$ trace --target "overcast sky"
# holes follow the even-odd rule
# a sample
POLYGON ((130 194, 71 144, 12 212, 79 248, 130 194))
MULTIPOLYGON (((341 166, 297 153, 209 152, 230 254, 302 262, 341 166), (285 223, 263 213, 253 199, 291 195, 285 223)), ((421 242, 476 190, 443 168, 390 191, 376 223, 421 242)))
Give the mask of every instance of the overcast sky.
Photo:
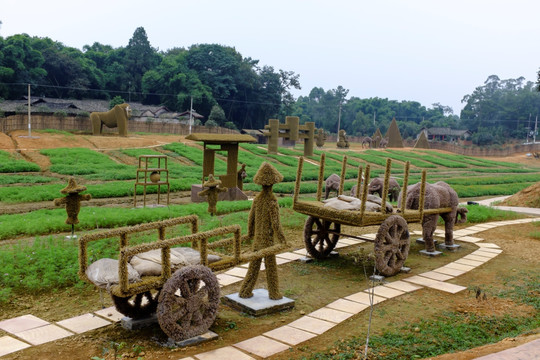
POLYGON ((348 99, 352 96, 363 98, 378 97, 401 101, 408 100, 417 101, 427 107, 436 102, 452 107, 457 115, 463 107, 461 99, 483 83, 491 75, 497 75, 502 79, 523 77, 530 81, 536 81, 536 74, 540 67, 540 0, 454 0, 450 1, 424 0, 385 0, 377 1, 343 0, 322 1, 278 0, 265 1, 249 0, 197 0, 193 1, 171 0, 107 0, 80 1, 70 0, 1 0, 0 35, 5 38, 14 34, 26 33, 31 36, 48 37, 65 45, 78 48, 98 42, 116 47, 126 46, 137 27, 144 27, 151 45, 161 50, 203 43, 214 43, 234 47, 244 56, 259 60, 261 65, 268 65, 299 74, 302 90, 293 92, 296 96, 308 95, 313 86, 331 90, 340 85, 349 90, 348 99))

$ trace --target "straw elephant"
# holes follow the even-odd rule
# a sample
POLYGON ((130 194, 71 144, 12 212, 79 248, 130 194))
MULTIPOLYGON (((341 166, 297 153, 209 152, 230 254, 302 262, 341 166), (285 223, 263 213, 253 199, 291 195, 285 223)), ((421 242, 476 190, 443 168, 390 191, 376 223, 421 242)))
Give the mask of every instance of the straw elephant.
POLYGON ((338 195, 340 183, 341 179, 339 175, 335 174, 331 174, 325 181, 325 199, 329 199, 328 198, 330 194, 330 191, 336 191, 336 196, 338 195))
MULTIPOLYGON (((370 183, 368 188, 368 192, 370 195, 377 194, 382 197, 384 182, 384 178, 373 178, 370 183)), ((390 178, 388 188, 388 194, 390 201, 396 201, 400 192, 401 188, 395 178, 390 178)))
MULTIPOLYGON (((454 223, 464 223, 467 218, 467 209, 463 207, 458 207, 459 202, 457 193, 445 182, 440 181, 434 184, 426 183, 424 206, 425 209, 452 208, 450 212, 440 214, 445 223, 445 245, 450 246, 454 246, 453 237, 454 223)), ((422 223, 422 235, 425 242, 425 250, 428 252, 435 252, 435 245, 433 239, 433 234, 436 228, 439 214, 432 214, 430 215, 424 215, 422 223)), ((405 205, 407 209, 419 209, 419 204, 421 182, 408 187, 405 205)), ((401 204, 403 194, 399 193, 398 204, 401 204)))

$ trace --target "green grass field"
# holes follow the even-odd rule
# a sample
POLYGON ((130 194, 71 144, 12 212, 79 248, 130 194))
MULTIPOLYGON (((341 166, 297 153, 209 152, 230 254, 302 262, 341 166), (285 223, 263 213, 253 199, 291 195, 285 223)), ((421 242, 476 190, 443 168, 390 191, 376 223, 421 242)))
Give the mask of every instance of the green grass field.
MULTIPOLYGON (((105 153, 83 148, 62 148, 42 150, 41 154, 47 156, 51 161, 50 171, 53 176, 42 176, 39 167, 18 155, 0 151, 0 202, 8 203, 49 201, 59 196, 59 191, 65 184, 65 176, 75 176, 80 184, 86 185, 93 197, 98 198, 133 196, 133 182, 136 176, 137 156, 163 154, 168 156, 169 178, 173 192, 190 190, 191 184, 199 182, 202 175, 203 153, 201 146, 178 143, 172 143, 156 149, 125 149, 118 151, 122 156, 111 157, 105 153)), ((529 186, 540 178, 540 164, 524 165, 425 150, 411 151, 389 149, 383 150, 349 151, 326 150, 325 178, 334 173, 340 175, 343 157, 347 156, 346 182, 345 189, 350 189, 356 182, 359 167, 371 166, 371 178, 383 175, 387 158, 392 159, 392 174, 401 185, 406 161, 410 161, 410 184, 420 181, 420 173, 425 168, 428 173, 428 182, 445 181, 454 187, 460 197, 472 197, 510 195, 529 186)), ((250 144, 241 144, 238 162, 246 164, 248 175, 244 182, 245 189, 257 191, 259 187, 251 181, 262 161, 271 162, 284 177, 283 182, 275 186, 275 193, 291 194, 294 188, 298 159, 303 153, 300 148, 280 148, 278 155, 268 155, 266 145, 250 144)), ((317 164, 323 151, 316 149, 315 154, 304 162, 301 189, 302 194, 315 192, 319 168, 317 164)), ((227 166, 225 153, 218 150, 215 162, 216 175, 225 175, 227 166)), ((158 191, 149 187, 149 193, 158 191)))

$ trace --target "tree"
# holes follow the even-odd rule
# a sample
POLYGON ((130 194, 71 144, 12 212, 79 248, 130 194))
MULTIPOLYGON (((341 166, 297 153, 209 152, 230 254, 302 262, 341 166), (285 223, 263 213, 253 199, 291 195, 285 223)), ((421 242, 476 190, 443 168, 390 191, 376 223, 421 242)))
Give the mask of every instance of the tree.
MULTIPOLYGON (((43 83, 43 79, 47 75, 47 71, 42 68, 44 59, 40 51, 36 50, 32 46, 31 38, 26 34, 12 35, 4 40, 0 47, 0 51, 2 59, 0 70, 0 82, 5 83, 43 83)), ((27 87, 13 88, 9 89, 4 88, 1 95, 6 98, 15 98, 25 91, 27 87)))
POLYGON ((225 111, 224 113, 223 109, 217 104, 213 106, 209 116, 208 115, 208 120, 213 120, 219 124, 222 125, 226 122, 225 111))
POLYGON ((538 113, 540 106, 540 93, 534 91, 536 86, 531 82, 525 82, 524 78, 511 79, 501 80, 497 75, 492 75, 488 77, 483 86, 477 87, 472 94, 464 96, 463 100, 466 104, 461 113, 462 124, 474 133, 478 132, 482 129, 493 134, 496 131, 500 132, 500 138, 521 137, 522 139, 526 131, 528 119, 538 113))
POLYGON ((187 56, 187 66, 191 69, 196 71, 202 83, 210 87, 215 98, 222 99, 226 99, 235 94, 237 90, 234 79, 239 69, 242 57, 234 48, 213 44, 199 44, 190 47, 187 56))
MULTIPOLYGON (((103 79, 103 72, 97 69, 95 62, 89 58, 85 57, 81 51, 75 48, 67 47, 58 42, 55 42, 48 38, 32 38, 32 47, 40 51, 43 56, 44 60, 42 67, 46 70, 47 74, 45 78, 46 83, 54 87, 46 87, 39 90, 44 94, 61 98, 66 97, 77 98, 88 97, 88 89, 98 89, 102 87, 103 79)), ((91 96, 97 98, 105 96, 101 93, 96 93, 91 96)))
POLYGON ((216 122, 217 121, 211 120, 210 119, 206 121, 205 124, 206 127, 217 127, 220 125, 216 122))
POLYGON ((109 105, 109 109, 112 109, 115 105, 119 105, 125 103, 125 100, 120 96, 115 96, 114 98, 110 100, 109 105))
POLYGON ((161 63, 153 69, 146 72, 142 80, 142 88, 144 93, 149 94, 168 94, 166 95, 146 95, 145 99, 146 103, 163 104, 174 110, 183 111, 190 108, 192 97, 194 107, 204 114, 208 114, 213 106, 216 102, 213 97, 212 90, 201 82, 196 71, 190 69, 187 65, 187 51, 183 49, 178 48, 167 51, 162 57, 161 63))
POLYGON ((127 73, 130 75, 132 90, 136 93, 141 92, 142 86, 142 79, 145 73, 159 64, 160 60, 160 56, 154 48, 152 48, 148 39, 145 29, 142 27, 138 27, 135 31, 126 48, 124 61, 127 73))

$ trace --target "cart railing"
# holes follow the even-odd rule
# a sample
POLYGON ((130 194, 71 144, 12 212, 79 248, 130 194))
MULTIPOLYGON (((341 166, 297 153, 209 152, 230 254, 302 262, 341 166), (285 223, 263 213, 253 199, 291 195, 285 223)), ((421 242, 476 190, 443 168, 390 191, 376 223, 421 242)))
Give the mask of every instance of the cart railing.
MULTIPOLYGON (((386 208, 386 204, 388 192, 392 160, 388 158, 386 164, 381 208, 380 212, 365 211, 370 179, 370 164, 366 165, 363 177, 362 174, 362 167, 359 165, 358 174, 356 195, 361 201, 360 210, 348 210, 344 211, 328 208, 324 208, 320 202, 322 193, 322 187, 324 176, 325 156, 324 152, 321 156, 316 201, 303 201, 299 200, 304 158, 300 157, 299 159, 293 199, 293 210, 297 211, 301 213, 354 226, 379 224, 388 216, 386 208), (361 195, 360 197, 360 185, 363 180, 361 195)), ((405 209, 405 202, 403 200, 399 209, 400 215, 410 222, 421 222, 427 210, 424 210, 426 175, 425 168, 422 172, 421 189, 419 203, 419 210, 405 209)), ((338 194, 343 192, 346 167, 347 161, 346 155, 343 159, 342 166, 340 184, 338 194)), ((403 193, 406 193, 409 176, 410 162, 406 161, 403 185, 403 193)), ((433 211, 429 211, 429 213, 443 213, 452 210, 444 208, 433 211)))
POLYGON ((201 264, 209 267, 213 270, 223 268, 232 267, 240 262, 240 238, 241 229, 239 225, 231 225, 202 232, 172 238, 157 242, 141 244, 129 247, 125 247, 120 250, 119 267, 119 283, 118 288, 111 287, 111 293, 118 292, 122 294, 135 294, 146 291, 150 288, 155 289, 161 288, 166 281, 170 278, 171 274, 170 258, 170 248, 174 246, 188 243, 197 244, 200 252, 201 264), (138 254, 157 249, 162 249, 162 275, 159 277, 152 276, 144 278, 141 282, 129 283, 128 279, 127 266, 130 259, 138 254), (233 256, 222 256, 222 259, 215 263, 209 264, 207 259, 209 244, 209 239, 214 237, 227 235, 232 233, 234 238, 230 238, 233 244, 233 256), (165 257, 163 254, 169 254, 165 257))
MULTIPOLYGON (((90 282, 86 274, 88 266, 88 243, 109 238, 118 238, 118 248, 121 249, 129 246, 129 239, 128 235, 135 234, 147 231, 157 230, 158 234, 158 241, 165 241, 166 229, 178 225, 187 224, 191 224, 191 233, 196 233, 198 230, 198 219, 196 215, 187 216, 170 219, 154 222, 132 226, 123 227, 84 235, 79 239, 79 277, 85 281, 90 282)), ((167 249, 163 249, 162 254, 162 261, 165 257, 169 258, 170 254, 167 249)), ((170 268, 165 275, 170 277, 170 268)))

